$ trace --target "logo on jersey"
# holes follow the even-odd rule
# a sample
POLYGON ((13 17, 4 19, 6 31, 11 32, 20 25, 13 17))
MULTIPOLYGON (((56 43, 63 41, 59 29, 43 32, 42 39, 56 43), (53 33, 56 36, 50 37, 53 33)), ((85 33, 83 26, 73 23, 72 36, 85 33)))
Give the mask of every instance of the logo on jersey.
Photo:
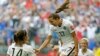
POLYGON ((64 25, 63 29, 66 30, 66 27, 64 25))

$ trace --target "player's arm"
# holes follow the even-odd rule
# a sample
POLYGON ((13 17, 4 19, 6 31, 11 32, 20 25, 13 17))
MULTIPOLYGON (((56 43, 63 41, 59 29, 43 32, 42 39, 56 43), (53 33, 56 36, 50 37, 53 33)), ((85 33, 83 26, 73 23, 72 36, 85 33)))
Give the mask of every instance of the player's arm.
POLYGON ((38 50, 41 51, 41 49, 45 48, 50 42, 50 41, 52 37, 51 35, 48 35, 44 42, 43 43, 38 50))
POLYGON ((57 13, 58 13, 64 10, 64 9, 68 9, 69 7, 69 0, 65 0, 65 2, 54 12, 57 13))
POLYGON ((75 31, 74 30, 71 34, 73 38, 75 45, 75 53, 76 51, 78 55, 78 42, 75 31))
POLYGON ((74 31, 71 33, 74 40, 75 46, 75 50, 76 48, 78 52, 78 42, 75 31, 74 31))
POLYGON ((75 29, 74 25, 69 21, 70 32, 74 41, 75 47, 74 51, 75 51, 74 55, 78 56, 78 41, 76 36, 75 29))

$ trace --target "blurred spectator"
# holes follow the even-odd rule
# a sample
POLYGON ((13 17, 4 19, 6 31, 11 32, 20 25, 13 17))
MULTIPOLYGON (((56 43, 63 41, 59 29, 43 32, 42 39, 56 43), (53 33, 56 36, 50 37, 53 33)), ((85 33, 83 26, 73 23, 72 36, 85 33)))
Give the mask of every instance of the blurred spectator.
POLYGON ((94 52, 95 56, 99 56, 100 54, 100 43, 97 43, 95 49, 94 47, 94 52))
POLYGON ((82 38, 80 41, 80 47, 79 51, 78 56, 94 56, 93 51, 92 52, 89 48, 88 50, 88 40, 86 38, 82 38))
POLYGON ((0 19, 0 31, 4 30, 6 27, 7 22, 6 22, 2 19, 0 19))
POLYGON ((95 38, 96 36, 96 42, 99 42, 100 44, 100 39, 99 41, 100 37, 100 19, 98 19, 97 22, 97 28, 95 32, 96 33, 95 38))
POLYGON ((94 39, 87 39, 89 40, 88 44, 88 48, 91 50, 93 50, 96 46, 96 40, 94 39))

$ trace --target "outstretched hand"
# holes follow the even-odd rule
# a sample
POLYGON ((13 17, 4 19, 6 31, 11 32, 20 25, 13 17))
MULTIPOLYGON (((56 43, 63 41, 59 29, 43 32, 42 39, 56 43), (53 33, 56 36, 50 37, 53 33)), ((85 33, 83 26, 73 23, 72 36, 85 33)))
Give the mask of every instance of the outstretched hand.
POLYGON ((33 49, 35 50, 35 54, 39 54, 40 52, 40 50, 38 49, 33 49))
POLYGON ((69 0, 65 0, 65 2, 54 12, 57 13, 58 13, 64 10, 65 9, 69 9, 69 0))

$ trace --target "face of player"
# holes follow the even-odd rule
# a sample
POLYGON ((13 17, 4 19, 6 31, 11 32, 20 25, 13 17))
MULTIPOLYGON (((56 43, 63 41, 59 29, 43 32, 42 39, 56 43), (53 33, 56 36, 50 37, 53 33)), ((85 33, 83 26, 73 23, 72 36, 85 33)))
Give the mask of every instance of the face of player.
POLYGON ((82 40, 80 44, 82 49, 87 49, 88 45, 87 41, 83 40, 82 40))
POLYGON ((60 26, 58 25, 62 22, 61 21, 60 19, 55 19, 49 18, 48 20, 51 25, 56 26, 60 26))

